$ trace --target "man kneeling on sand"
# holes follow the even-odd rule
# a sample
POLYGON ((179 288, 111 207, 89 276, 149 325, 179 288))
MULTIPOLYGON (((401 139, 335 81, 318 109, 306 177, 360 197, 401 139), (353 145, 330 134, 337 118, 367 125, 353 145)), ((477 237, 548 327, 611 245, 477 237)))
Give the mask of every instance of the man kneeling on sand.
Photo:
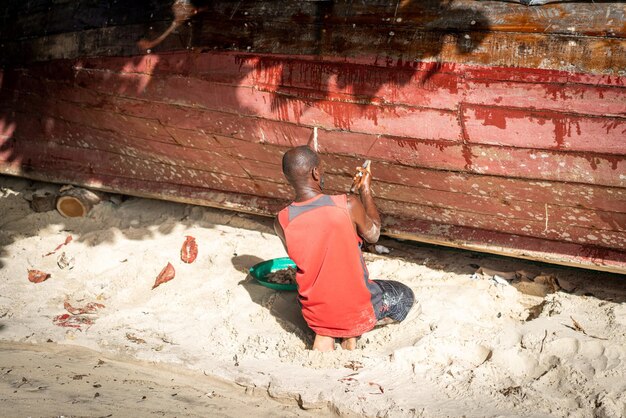
POLYGON ((378 325, 404 320, 414 303, 414 293, 406 285, 394 281, 370 280, 361 251, 363 240, 374 244, 380 236, 380 218, 371 193, 371 174, 367 171, 358 189, 360 198, 353 195, 327 195, 323 193, 323 172, 318 154, 305 145, 290 150, 284 154, 282 164, 283 173, 295 191, 295 201, 278 213, 274 226, 286 249, 289 256, 297 265, 296 281, 298 286, 298 297, 304 318, 309 326, 316 333, 313 350, 333 351, 335 338, 340 338, 342 348, 352 350, 356 348, 356 338, 378 325))

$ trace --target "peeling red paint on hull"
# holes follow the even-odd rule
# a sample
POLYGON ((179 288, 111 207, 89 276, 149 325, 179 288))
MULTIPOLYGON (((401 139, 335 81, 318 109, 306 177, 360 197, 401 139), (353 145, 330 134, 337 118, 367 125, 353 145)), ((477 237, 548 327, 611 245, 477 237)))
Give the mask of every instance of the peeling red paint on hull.
POLYGON ((317 126, 319 147, 327 165, 329 189, 340 192, 348 189, 353 169, 365 159, 373 159, 374 190, 385 219, 386 231, 391 235, 503 254, 626 273, 626 86, 625 78, 566 73, 552 70, 497 68, 444 63, 435 68, 424 62, 412 67, 382 66, 366 56, 345 61, 330 58, 213 52, 205 53, 178 52, 142 56, 59 60, 3 71, 0 88, 0 172, 53 181, 77 183, 109 190, 272 215, 290 198, 290 190, 280 174, 280 157, 287 147, 306 144, 317 126))

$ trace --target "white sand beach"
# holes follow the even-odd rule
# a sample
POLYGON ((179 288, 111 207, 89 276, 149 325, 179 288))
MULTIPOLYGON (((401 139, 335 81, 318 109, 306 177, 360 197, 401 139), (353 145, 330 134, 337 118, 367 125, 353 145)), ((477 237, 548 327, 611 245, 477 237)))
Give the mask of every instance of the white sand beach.
POLYGON ((301 318, 294 292, 279 292, 260 286, 247 272, 257 262, 286 255, 269 219, 215 209, 133 197, 117 202, 106 200, 94 207, 87 217, 67 219, 55 211, 34 213, 27 199, 37 190, 60 187, 17 178, 0 177, 0 390, 4 416, 141 416, 160 413, 165 416, 297 416, 480 417, 489 416, 626 417, 626 277, 388 239, 380 242, 391 250, 390 255, 365 254, 371 278, 400 280, 414 290, 418 303, 405 322, 375 329, 360 338, 357 351, 311 352, 312 334, 301 318), (179 253, 186 236, 195 237, 199 250, 195 263, 182 263, 179 253), (153 289, 154 280, 169 261, 175 269, 174 279, 153 289), (51 276, 40 284, 28 281, 28 269, 37 269, 51 276), (89 376, 103 371, 95 368, 100 360, 117 366, 103 375, 89 376), (76 392, 76 404, 65 402, 76 392), (73 239, 48 256, 69 237, 73 239), (145 380, 154 388, 147 394, 145 380), (88 375, 76 381, 70 375, 88 375))

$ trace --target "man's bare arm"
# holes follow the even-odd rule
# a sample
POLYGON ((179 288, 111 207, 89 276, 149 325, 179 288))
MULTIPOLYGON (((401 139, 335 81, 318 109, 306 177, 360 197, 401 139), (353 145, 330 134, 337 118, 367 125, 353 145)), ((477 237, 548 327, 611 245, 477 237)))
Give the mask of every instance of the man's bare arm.
POLYGON ((374 243, 378 241, 380 233, 381 220, 372 195, 370 186, 371 182, 371 174, 368 172, 364 172, 365 177, 359 189, 360 198, 353 195, 348 195, 348 207, 352 220, 356 227, 358 233, 363 239, 369 243, 374 243))
POLYGON ((274 229, 277 235, 281 240, 285 249, 286 252, 287 250, 286 240, 285 238, 284 231, 278 219, 278 217, 276 217, 274 221, 274 229))

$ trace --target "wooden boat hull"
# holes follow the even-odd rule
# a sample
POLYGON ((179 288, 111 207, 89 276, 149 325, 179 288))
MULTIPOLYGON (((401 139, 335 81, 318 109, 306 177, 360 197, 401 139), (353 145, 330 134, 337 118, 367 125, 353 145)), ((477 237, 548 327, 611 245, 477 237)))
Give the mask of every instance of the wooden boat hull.
POLYGON ((586 21, 576 12, 552 24, 555 13, 571 10, 565 5, 542 6, 540 14, 529 7, 491 2, 491 10, 474 1, 401 3, 378 1, 362 7, 339 1, 330 9, 318 2, 286 2, 281 8, 270 2, 215 2, 150 54, 139 53, 134 42, 147 29, 125 25, 30 37, 24 54, 9 38, 0 85, 0 172, 51 181, 75 183, 107 190, 272 215, 290 200, 291 192, 280 171, 281 154, 289 147, 309 143, 315 131, 326 170, 326 185, 331 193, 348 190, 353 171, 365 158, 373 160, 374 190, 384 221, 385 234, 397 237, 608 271, 626 273, 626 58, 623 23, 608 23, 626 12, 626 5, 583 5, 586 21), (255 33, 242 32, 242 23, 256 24, 255 33), (274 26, 265 28, 262 16, 270 16, 274 26), (579 24, 576 34, 569 34, 568 24, 579 24), (132 43, 118 35, 135 33, 132 43), (532 14, 537 18, 531 23, 522 23, 532 14), (445 8, 447 19, 438 17, 445 8))

